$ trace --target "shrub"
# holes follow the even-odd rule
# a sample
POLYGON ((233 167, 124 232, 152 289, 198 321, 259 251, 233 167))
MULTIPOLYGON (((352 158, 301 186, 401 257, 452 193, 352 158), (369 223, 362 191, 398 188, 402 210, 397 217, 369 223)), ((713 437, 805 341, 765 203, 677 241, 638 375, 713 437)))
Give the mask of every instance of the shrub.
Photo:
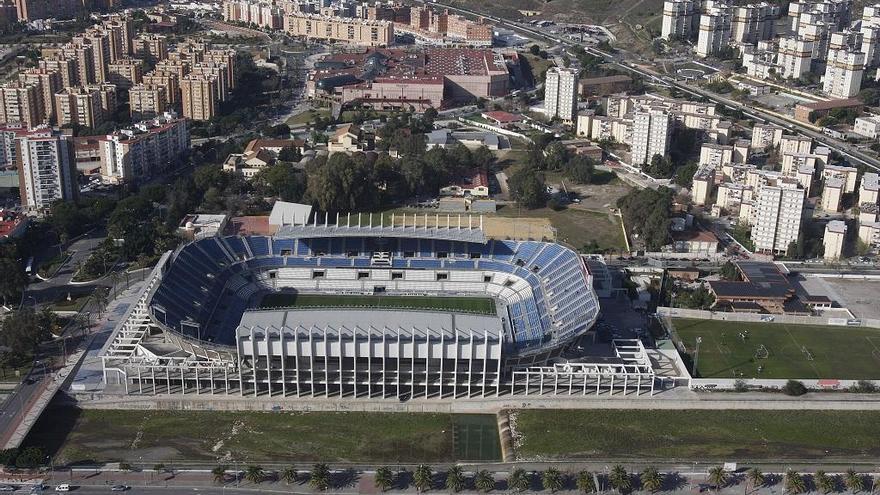
POLYGON ((807 393, 807 389, 803 383, 799 381, 795 380, 789 380, 783 388, 782 390, 786 395, 793 396, 799 396, 803 395, 807 393))

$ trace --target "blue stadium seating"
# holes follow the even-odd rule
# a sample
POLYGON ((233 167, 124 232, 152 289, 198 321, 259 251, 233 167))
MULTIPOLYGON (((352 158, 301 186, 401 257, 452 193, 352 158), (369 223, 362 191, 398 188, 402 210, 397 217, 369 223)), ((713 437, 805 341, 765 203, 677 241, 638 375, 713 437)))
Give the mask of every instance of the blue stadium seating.
POLYGON ((578 335, 598 312, 598 304, 587 284, 584 266, 577 253, 556 244, 528 241, 490 241, 485 244, 469 244, 458 241, 404 238, 385 241, 371 238, 325 238, 303 239, 231 236, 222 238, 207 238, 192 242, 180 248, 151 300, 157 320, 166 322, 167 326, 189 336, 226 344, 233 343, 234 330, 252 295, 247 293, 249 273, 280 267, 370 267, 374 250, 393 252, 392 267, 416 269, 483 270, 509 273, 526 280, 532 293, 524 292, 507 305, 512 347, 519 350, 540 348, 552 337, 563 340, 578 335), (438 252, 446 252, 448 257, 440 260, 434 256, 438 252), (195 331, 184 322, 194 322, 201 327, 195 331), (402 258, 403 252, 413 253, 413 258, 402 258), (470 253, 480 253, 479 259, 471 259, 470 253))

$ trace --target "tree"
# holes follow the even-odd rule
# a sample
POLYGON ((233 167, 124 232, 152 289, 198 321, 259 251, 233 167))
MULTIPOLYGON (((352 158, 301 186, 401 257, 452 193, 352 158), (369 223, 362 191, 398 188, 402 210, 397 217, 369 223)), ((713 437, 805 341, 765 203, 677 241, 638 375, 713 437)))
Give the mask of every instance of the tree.
POLYGON ((733 281, 737 280, 739 272, 735 264, 728 260, 722 266, 720 272, 720 276, 724 279, 729 281, 733 281))
POLYGON ((309 483, 311 487, 320 491, 326 491, 330 486, 330 471, 328 466, 323 463, 314 464, 310 477, 309 483))
POLYGON ((36 447, 27 447, 20 450, 15 459, 15 467, 22 469, 32 469, 41 466, 46 459, 45 453, 42 448, 36 447))
POLYGON ((592 160, 587 157, 579 155, 577 155, 571 159, 564 168, 566 177, 580 184, 591 184, 595 170, 595 165, 592 160))
POLYGON ((729 480, 729 472, 722 467, 724 466, 712 466, 708 471, 708 476, 707 478, 710 483, 715 486, 716 490, 725 487, 729 480))
POLYGON ((858 473, 851 469, 848 469, 844 475, 844 484, 848 489, 854 493, 864 490, 865 486, 864 479, 862 475, 858 473))
POLYGON ((394 483, 394 477, 393 473, 390 468, 384 466, 377 469, 375 478, 374 482, 376 487, 383 491, 386 491, 392 487, 394 483))
POLYGON ((414 476, 414 483, 419 493, 432 489, 433 484, 433 474, 431 469, 428 465, 421 464, 415 469, 414 476))
POLYGON ((465 480, 462 468, 457 465, 452 467, 448 470, 445 484, 447 489, 457 493, 465 487, 465 480))
POLYGON ((630 474, 623 466, 618 464, 613 467, 609 475, 609 481, 611 486, 621 494, 626 493, 632 488, 632 482, 630 474))
POLYGON ((515 468, 510 474, 508 478, 508 487, 513 490, 523 492, 529 489, 531 482, 528 473, 524 470, 520 468, 515 468))
POLYGON ((806 394, 807 390, 805 386, 802 382, 795 380, 788 380, 782 390, 784 394, 791 396, 800 396, 806 394))
POLYGON ((108 291, 105 287, 99 286, 94 290, 93 296, 98 307, 99 314, 103 314, 104 309, 105 310, 109 300, 109 296, 108 291))
POLYGON ((302 159, 302 155, 298 147, 293 146, 289 146, 281 149, 278 155, 278 160, 282 162, 298 162, 302 159))
POLYGON ((805 481, 802 475, 793 469, 786 472, 784 482, 785 491, 789 494, 798 494, 803 493, 806 489, 805 481))
POLYGON ((588 471, 582 471, 578 474, 576 482, 577 489, 582 492, 586 494, 595 493, 597 489, 594 476, 592 472, 588 471))
POLYGON ((544 471, 541 478, 543 488, 553 493, 563 488, 563 478, 561 473, 556 469, 551 467, 544 471))
POLYGON ((283 470, 281 474, 281 478, 286 484, 290 484, 295 483, 298 479, 298 474, 295 468, 291 467, 288 467, 283 470))
POLYGON ((669 178, 672 176, 673 168, 671 161, 667 158, 656 153, 651 159, 649 163, 643 166, 643 170, 649 175, 655 178, 669 178))
POLYGON ((693 182, 693 178, 699 167, 697 163, 692 162, 680 167, 676 171, 673 179, 675 183, 683 187, 690 188, 693 182))
POLYGON ((523 166, 514 171, 507 181, 512 198, 521 206, 528 209, 540 208, 546 204, 546 186, 543 179, 536 170, 530 167, 523 166))
POLYGON ((760 468, 754 467, 748 470, 746 475, 750 485, 753 490, 763 486, 765 483, 765 477, 763 473, 760 468))
POLYGON ((475 481, 475 486, 479 492, 487 493, 495 488, 495 480, 493 475, 487 470, 481 470, 476 474, 475 481))
POLYGON ((229 466, 224 465, 220 465, 213 468, 211 472, 216 483, 224 483, 226 476, 226 472, 229 466))
POLYGON ((265 478, 265 471, 261 466, 257 465, 250 465, 246 467, 245 475, 245 479, 253 483, 257 484, 262 482, 265 478))
POLYGON ((663 480, 662 475, 655 467, 651 466, 644 469, 641 474, 641 481, 643 488, 653 493, 662 488, 663 480))
POLYGON ((835 490, 835 483, 832 477, 825 472, 821 470, 816 471, 813 477, 816 488, 823 492, 825 495, 835 490))
POLYGON ((50 324, 45 319, 45 314, 37 314, 32 307, 22 307, 22 308, 6 316, 2 323, 2 332, 0 332, 0 344, 10 348, 11 354, 17 356, 19 361, 30 358, 37 349, 39 344, 50 337, 50 324))
POLYGON ((4 256, 0 258, 0 271, 3 275, 0 279, 0 296, 3 300, 3 305, 7 306, 10 299, 14 300, 18 298, 27 285, 28 279, 23 267, 21 263, 13 257, 4 256))

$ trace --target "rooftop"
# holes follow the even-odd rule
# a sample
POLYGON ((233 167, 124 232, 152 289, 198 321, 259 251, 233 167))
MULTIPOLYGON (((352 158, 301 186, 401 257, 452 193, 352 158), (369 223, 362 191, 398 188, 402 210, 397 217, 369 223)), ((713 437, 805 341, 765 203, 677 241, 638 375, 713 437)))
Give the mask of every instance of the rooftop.
POLYGON ((837 99, 825 101, 821 101, 812 103, 798 103, 797 106, 811 110, 828 110, 837 108, 850 107, 863 106, 864 104, 862 100, 858 98, 848 98, 846 99, 837 99))

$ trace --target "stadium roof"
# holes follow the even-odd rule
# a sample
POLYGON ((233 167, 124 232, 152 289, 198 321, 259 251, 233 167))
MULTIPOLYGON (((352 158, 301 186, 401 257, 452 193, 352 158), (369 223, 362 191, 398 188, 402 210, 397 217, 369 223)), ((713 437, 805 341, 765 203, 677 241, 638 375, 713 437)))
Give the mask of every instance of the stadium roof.
POLYGON ((399 329, 408 333, 422 333, 430 330, 434 335, 445 333, 450 336, 457 330, 460 334, 473 335, 482 338, 487 334, 491 338, 501 339, 503 332, 502 324, 498 315, 479 315, 446 311, 412 311, 398 308, 392 309, 371 308, 362 310, 342 308, 310 309, 298 309, 283 310, 252 310, 243 313, 239 328, 249 329, 253 327, 278 329, 284 327, 293 328, 338 330, 343 329, 350 333, 355 329, 364 334, 372 329, 377 332, 384 328, 394 332, 399 329))
POLYGON ((270 214, 269 219, 269 225, 274 225, 281 226, 292 225, 298 223, 304 223, 308 221, 313 208, 309 205, 280 201, 276 201, 270 214))
POLYGON ((315 215, 312 223, 280 226, 275 236, 280 238, 289 237, 301 238, 346 237, 428 238, 481 243, 486 243, 487 239, 482 227, 482 217, 429 214, 393 214, 389 216, 379 213, 377 222, 373 214, 342 215, 338 214, 332 224, 329 215, 325 213, 323 222, 319 222, 319 214, 315 215))

